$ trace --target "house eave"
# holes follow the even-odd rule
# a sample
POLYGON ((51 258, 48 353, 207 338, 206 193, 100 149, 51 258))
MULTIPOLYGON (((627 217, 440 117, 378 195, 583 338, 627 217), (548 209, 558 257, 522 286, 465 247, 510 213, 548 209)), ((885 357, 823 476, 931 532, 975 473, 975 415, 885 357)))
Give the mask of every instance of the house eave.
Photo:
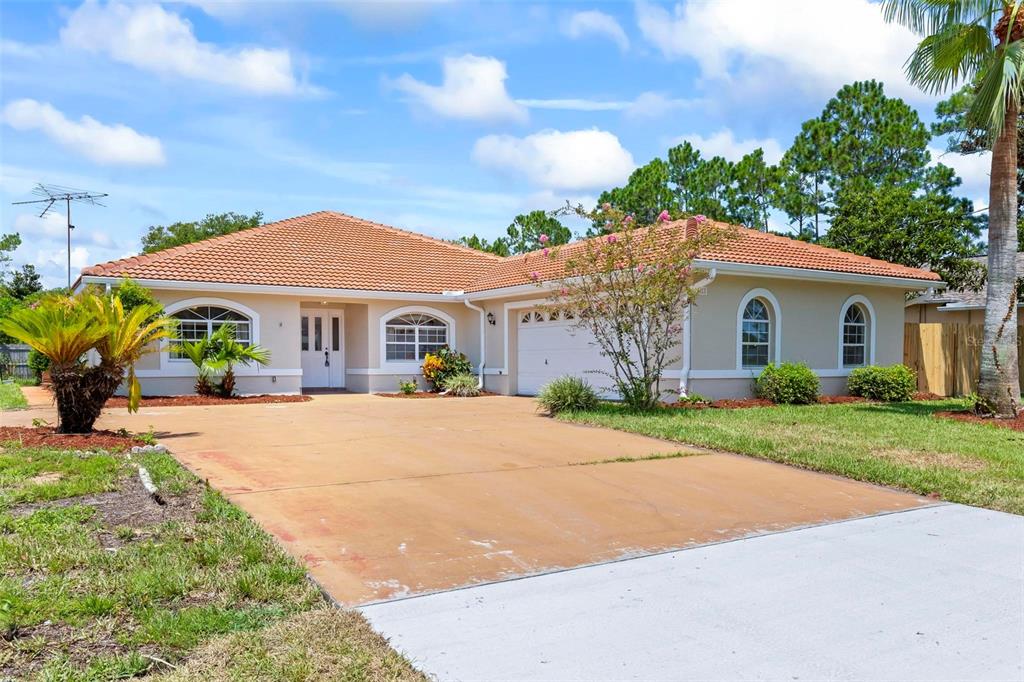
POLYGON ((946 283, 940 280, 921 279, 872 275, 824 270, 755 264, 738 263, 708 259, 694 259, 694 266, 702 268, 716 268, 720 274, 786 279, 795 279, 836 282, 868 284, 875 286, 893 287, 908 290, 918 290, 945 287, 946 283))

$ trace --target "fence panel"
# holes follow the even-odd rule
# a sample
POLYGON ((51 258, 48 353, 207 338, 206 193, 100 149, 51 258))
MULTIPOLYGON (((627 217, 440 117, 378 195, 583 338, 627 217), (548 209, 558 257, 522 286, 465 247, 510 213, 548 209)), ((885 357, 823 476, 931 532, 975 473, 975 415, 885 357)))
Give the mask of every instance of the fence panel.
MULTIPOLYGON (((979 381, 983 335, 983 325, 931 323, 909 323, 905 325, 904 344, 904 363, 918 372, 918 390, 947 396, 964 395, 977 391, 979 381)), ((1021 387, 1024 392, 1024 325, 1018 329, 1018 358, 1021 365, 1021 387)))
POLYGON ((32 370, 28 367, 28 358, 30 347, 23 344, 8 344, 0 343, 0 372, 2 372, 2 379, 8 378, 8 371, 15 377, 26 379, 32 378, 33 374, 32 370))

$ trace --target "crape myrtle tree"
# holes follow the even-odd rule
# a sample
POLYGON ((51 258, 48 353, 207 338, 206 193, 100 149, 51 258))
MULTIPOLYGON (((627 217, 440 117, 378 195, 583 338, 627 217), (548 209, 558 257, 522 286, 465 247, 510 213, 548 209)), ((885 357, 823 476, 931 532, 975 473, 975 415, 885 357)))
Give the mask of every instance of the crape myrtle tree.
MULTIPOLYGON (((678 359, 683 316, 696 299, 694 285, 704 275, 692 266, 698 253, 728 237, 726 228, 718 227, 701 215, 687 221, 672 221, 667 210, 663 211, 652 226, 640 226, 634 216, 615 207, 609 202, 594 210, 568 206, 563 211, 579 218, 604 225, 603 234, 568 247, 545 249, 542 267, 555 274, 548 304, 552 310, 573 312, 572 328, 589 330, 602 356, 608 359, 612 371, 601 373, 608 377, 625 403, 636 409, 651 409, 657 405, 662 395, 660 384, 665 368, 678 359)), ((540 271, 532 271, 530 277, 537 282, 545 280, 540 271)))
POLYGON ((987 292, 977 409, 984 413, 1012 419, 1021 408, 1017 340, 1016 252, 1018 247, 1018 130, 1021 101, 1024 90, 1024 19, 1019 0, 884 0, 882 9, 887 20, 901 23, 924 37, 905 64, 908 79, 928 92, 946 92, 965 83, 976 83, 966 117, 969 126, 985 131, 992 152, 989 195, 987 292))

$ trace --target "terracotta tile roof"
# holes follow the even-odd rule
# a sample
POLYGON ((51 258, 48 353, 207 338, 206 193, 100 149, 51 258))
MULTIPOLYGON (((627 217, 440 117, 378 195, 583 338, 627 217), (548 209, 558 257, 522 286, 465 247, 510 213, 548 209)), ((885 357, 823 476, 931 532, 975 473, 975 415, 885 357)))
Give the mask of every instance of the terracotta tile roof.
POLYGON ((499 257, 418 234, 334 212, 324 211, 285 220, 187 245, 92 266, 83 270, 82 275, 129 277, 137 279, 164 280, 430 293, 463 289, 500 261, 499 257))
MULTIPOLYGON (((531 283, 531 272, 538 271, 542 280, 557 279, 564 271, 564 262, 583 242, 562 247, 552 259, 538 251, 507 259, 407 231, 326 210, 171 249, 91 266, 81 274, 141 279, 425 293, 440 293, 445 290, 480 291, 531 283)), ((733 233, 731 238, 700 256, 705 259, 727 263, 740 263, 913 279, 940 280, 936 274, 752 230, 719 224, 733 233)), ((678 230, 680 223, 668 223, 664 230, 678 230)), ((691 221, 681 226, 691 231, 697 226, 691 221)))
MULTIPOLYGON (((730 236, 721 243, 699 255, 701 259, 720 262, 783 267, 864 275, 940 281, 940 276, 933 272, 912 268, 741 227, 717 223, 710 223, 727 230, 730 236)), ((468 291, 481 291, 531 283, 531 273, 537 272, 540 280, 556 279, 563 274, 565 261, 583 245, 582 241, 557 249, 555 257, 546 257, 539 251, 508 258, 495 265, 483 276, 468 287, 468 291)), ((678 222, 665 224, 665 231, 677 233, 681 226, 678 222)), ((695 223, 691 220, 683 226, 688 231, 695 229, 695 223)))

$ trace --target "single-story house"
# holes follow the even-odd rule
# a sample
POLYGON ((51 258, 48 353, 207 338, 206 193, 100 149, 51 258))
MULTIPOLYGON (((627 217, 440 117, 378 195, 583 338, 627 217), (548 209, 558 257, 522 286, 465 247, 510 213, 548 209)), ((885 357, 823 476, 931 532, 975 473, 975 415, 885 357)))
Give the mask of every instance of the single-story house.
MULTIPOLYGON (((986 304, 986 291, 983 287, 980 291, 962 290, 940 290, 932 288, 909 300, 906 305, 906 323, 983 324, 986 304)), ((1016 272, 1018 278, 1024 278, 1024 252, 1018 252, 1016 256, 1016 272)), ((1018 312, 1020 319, 1024 320, 1024 298, 1018 303, 1018 312)), ((987 263, 987 257, 983 256, 973 259, 983 265, 987 263)))
MULTIPOLYGON (((415 233, 326 210, 191 244, 84 268, 76 287, 92 284, 114 285, 126 276, 151 289, 171 316, 179 319, 181 337, 194 340, 225 323, 233 324, 240 339, 269 348, 273 359, 267 367, 240 367, 238 385, 242 393, 294 393, 313 388, 333 388, 359 392, 396 392, 399 380, 419 375, 424 354, 446 344, 467 354, 490 392, 534 395, 545 382, 564 374, 582 375, 601 388, 604 377, 586 374, 609 366, 583 330, 573 330, 573 320, 545 312, 545 282, 551 283, 565 271, 562 264, 576 246, 562 247, 556 261, 538 252, 503 258, 415 233)), ((694 266, 706 271, 696 303, 682 319, 678 359, 665 374, 665 389, 681 388, 715 398, 748 396, 752 391, 754 378, 767 363, 803 361, 820 376, 825 393, 844 393, 849 370, 862 364, 892 364, 902 362, 905 296, 940 284, 932 273, 739 227, 734 238, 699 257, 694 266)), ((137 367, 144 395, 191 393, 196 370, 169 342, 159 352, 146 356, 137 367)))

